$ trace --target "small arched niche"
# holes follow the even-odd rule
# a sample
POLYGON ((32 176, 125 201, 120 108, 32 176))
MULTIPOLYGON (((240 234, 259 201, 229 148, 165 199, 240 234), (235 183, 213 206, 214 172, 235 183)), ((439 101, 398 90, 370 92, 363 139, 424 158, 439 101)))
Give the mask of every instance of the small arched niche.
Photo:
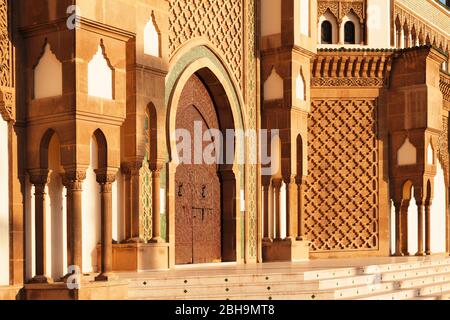
POLYGON ((55 55, 52 51, 49 43, 46 43, 43 53, 38 63, 34 69, 34 99, 40 99, 58 96, 62 95, 62 64, 55 55))
POLYGON ((398 166, 402 166, 415 165, 417 162, 417 149, 410 141, 407 137, 404 143, 399 149, 397 154, 397 158, 398 166))
POLYGON ((113 70, 110 64, 105 55, 103 46, 100 44, 96 53, 91 60, 88 65, 88 95, 95 97, 113 100, 113 70))
POLYGON ((336 44, 338 41, 338 26, 336 17, 328 10, 319 18, 318 32, 319 38, 318 40, 320 44, 328 45, 331 44, 336 44))
POLYGON ((296 78, 296 98, 301 101, 306 101, 306 88, 305 81, 302 68, 301 67, 296 78))
POLYGON ((282 99, 284 96, 284 90, 283 79, 277 72, 275 68, 276 67, 273 67, 270 75, 267 79, 264 84, 264 99, 265 101, 282 99))
POLYGON ((344 44, 349 45, 360 44, 361 42, 361 25, 359 20, 357 16, 352 12, 354 11, 350 11, 343 19, 342 28, 342 39, 344 39, 344 44))
POLYGON ((161 57, 161 47, 160 45, 161 37, 154 13, 152 12, 151 18, 146 25, 144 29, 144 54, 156 57, 161 57))

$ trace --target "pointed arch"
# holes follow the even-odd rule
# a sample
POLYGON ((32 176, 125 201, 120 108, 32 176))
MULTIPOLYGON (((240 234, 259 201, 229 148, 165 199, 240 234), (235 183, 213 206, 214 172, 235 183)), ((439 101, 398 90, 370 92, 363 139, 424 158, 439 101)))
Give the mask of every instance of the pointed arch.
POLYGON ((56 133, 53 129, 49 128, 44 134, 41 139, 39 151, 39 164, 41 169, 48 169, 49 167, 49 153, 50 143, 53 137, 56 133))
POLYGON ((284 86, 283 79, 278 73, 275 67, 276 66, 274 66, 269 76, 265 82, 264 83, 264 99, 265 101, 282 99, 284 96, 284 86))
POLYGON ((302 67, 301 67, 296 78, 296 84, 295 82, 296 90, 296 98, 301 101, 305 101, 306 99, 306 84, 305 79, 303 73, 302 67))
POLYGON ((112 100, 114 97, 113 87, 114 79, 114 69, 111 64, 106 54, 104 45, 102 39, 97 51, 89 62, 88 65, 88 95, 95 97, 112 100))
POLYGON ((49 43, 46 38, 40 58, 34 68, 34 74, 33 97, 35 99, 40 99, 58 96, 62 95, 63 89, 62 63, 57 57, 55 53, 53 52, 49 43))
POLYGON ((148 142, 146 148, 147 148, 146 152, 148 155, 148 160, 151 165, 155 165, 158 160, 158 140, 157 113, 155 105, 152 102, 147 105, 146 112, 146 117, 147 121, 146 126, 146 141, 148 142))
POLYGON ((155 15, 153 10, 150 19, 144 29, 144 54, 156 57, 161 57, 161 32, 157 24, 155 15))

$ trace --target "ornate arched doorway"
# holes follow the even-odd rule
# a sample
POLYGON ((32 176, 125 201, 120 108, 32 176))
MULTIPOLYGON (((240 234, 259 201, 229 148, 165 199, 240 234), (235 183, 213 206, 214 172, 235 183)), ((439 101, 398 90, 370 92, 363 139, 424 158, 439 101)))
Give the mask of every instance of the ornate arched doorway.
POLYGON ((212 99, 206 87, 197 76, 193 75, 187 82, 182 92, 179 102, 176 118, 176 127, 179 140, 177 150, 180 163, 177 168, 175 179, 175 223, 176 264, 192 264, 218 262, 222 261, 221 245, 222 233, 221 187, 218 158, 222 151, 222 145, 211 132, 220 132, 218 115, 212 99))

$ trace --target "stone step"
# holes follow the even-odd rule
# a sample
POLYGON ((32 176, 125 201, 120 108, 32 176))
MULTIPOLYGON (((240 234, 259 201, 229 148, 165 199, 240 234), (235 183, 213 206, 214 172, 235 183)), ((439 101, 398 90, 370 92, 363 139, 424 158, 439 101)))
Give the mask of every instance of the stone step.
POLYGON ((423 300, 450 299, 450 258, 427 258, 421 261, 402 262, 363 267, 349 267, 306 271, 302 268, 295 266, 284 272, 278 272, 276 267, 264 271, 255 269, 235 270, 230 274, 226 274, 227 270, 220 270, 219 274, 205 276, 189 275, 188 271, 184 277, 184 270, 175 276, 160 277, 156 274, 143 274, 129 279, 129 299, 156 300, 162 299, 175 300, 275 300, 279 299, 288 300, 331 300, 335 299, 390 300, 403 300, 412 299, 423 300))
POLYGON ((411 278, 404 280, 398 281, 396 286, 400 289, 408 289, 436 283, 449 282, 450 280, 450 273, 446 273, 442 274, 437 274, 430 276, 411 278))
POLYGON ((450 266, 446 265, 442 266, 424 267, 418 269, 411 269, 399 271, 382 273, 381 276, 381 282, 387 282, 403 280, 413 278, 425 277, 430 276, 441 274, 448 273, 450 272, 450 266))
POLYGON ((130 287, 165 287, 188 286, 199 286, 206 285, 210 286, 221 285, 238 285, 244 283, 257 283, 280 282, 304 281, 304 277, 303 273, 291 273, 267 274, 262 274, 227 275, 219 276, 206 276, 163 278, 152 278, 143 276, 143 277, 129 279, 130 283, 130 287))
POLYGON ((134 298, 165 298, 169 299, 174 296, 194 299, 194 297, 203 296, 207 297, 213 295, 225 295, 229 296, 267 293, 273 295, 284 294, 295 295, 300 294, 309 296, 315 295, 319 296, 326 295, 331 299, 338 299, 356 297, 362 295, 378 293, 394 290, 394 285, 391 283, 379 283, 373 284, 374 276, 370 277, 363 277, 357 281, 353 280, 347 282, 340 278, 340 288, 320 288, 320 282, 286 282, 278 283, 256 284, 252 283, 235 285, 203 286, 182 286, 159 288, 161 287, 151 288, 129 288, 129 294, 134 298))
POLYGON ((334 296, 334 293, 324 292, 320 292, 318 293, 259 293, 261 294, 254 293, 235 295, 204 295, 194 296, 176 295, 168 297, 161 297, 153 298, 136 296, 134 293, 129 294, 129 299, 132 300, 188 300, 192 301, 199 300, 217 300, 221 301, 232 300, 252 300, 256 301, 269 300, 332 300, 334 296))
POLYGON ((230 288, 231 290, 236 287, 248 286, 248 284, 256 286, 261 286, 265 288, 268 286, 275 288, 282 287, 290 287, 294 285, 300 287, 305 290, 321 290, 343 288, 354 286, 358 286, 374 284, 378 276, 374 275, 362 275, 343 278, 331 279, 315 281, 299 281, 292 277, 285 276, 280 280, 273 276, 259 277, 254 277, 250 280, 244 279, 237 279, 233 277, 223 279, 222 277, 216 281, 204 279, 191 279, 187 280, 179 279, 166 281, 162 280, 155 281, 153 280, 131 280, 129 286, 130 290, 138 289, 151 291, 172 290, 203 290, 203 288, 230 288))
POLYGON ((265 284, 251 283, 235 285, 224 285, 210 286, 206 285, 200 286, 183 286, 160 288, 129 288, 129 291, 135 296, 162 297, 180 296, 188 298, 198 296, 221 295, 237 295, 270 293, 280 293, 313 292, 317 291, 317 283, 299 283, 286 282, 282 283, 269 283, 265 284))
POLYGON ((436 284, 435 284, 422 287, 419 289, 419 296, 438 295, 440 295, 446 292, 450 291, 450 282, 444 282, 436 284))
POLYGON ((396 263, 376 265, 367 266, 362 268, 362 273, 367 274, 373 274, 389 272, 401 271, 415 269, 419 269, 427 267, 439 266, 450 265, 450 258, 429 258, 423 261, 396 263))
POLYGON ((408 289, 410 290, 393 290, 389 292, 381 294, 374 294, 376 295, 371 294, 357 298, 357 300, 408 300, 417 298, 417 290, 413 289, 408 289))

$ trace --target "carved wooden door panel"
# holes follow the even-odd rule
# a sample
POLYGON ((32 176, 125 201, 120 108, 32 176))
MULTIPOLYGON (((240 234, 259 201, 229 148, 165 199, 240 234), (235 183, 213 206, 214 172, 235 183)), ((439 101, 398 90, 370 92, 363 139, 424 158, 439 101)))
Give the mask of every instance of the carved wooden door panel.
POLYGON ((176 180, 176 224, 175 232, 176 242, 176 264, 189 264, 193 263, 193 211, 192 209, 193 187, 190 182, 189 169, 185 167, 181 167, 177 169, 176 180))
MULTIPOLYGON (((183 143, 183 148, 190 145, 191 149, 187 152, 179 146, 178 153, 181 162, 177 168, 175 186, 176 190, 175 221, 175 240, 176 264, 183 264, 221 262, 221 190, 220 181, 217 174, 217 163, 205 163, 202 154, 200 163, 194 154, 198 146, 194 145, 196 134, 201 123, 202 135, 209 129, 219 129, 217 115, 212 100, 203 84, 195 75, 187 83, 180 98, 177 114, 176 128, 190 133, 189 141, 183 143)), ((204 140, 200 153, 213 142, 204 140)), ((213 148, 213 153, 218 151, 213 148)))
POLYGON ((196 176, 196 180, 195 185, 196 193, 194 197, 193 228, 193 253, 194 263, 200 263, 221 262, 221 229, 220 196, 220 183, 215 168, 203 168, 196 176))

